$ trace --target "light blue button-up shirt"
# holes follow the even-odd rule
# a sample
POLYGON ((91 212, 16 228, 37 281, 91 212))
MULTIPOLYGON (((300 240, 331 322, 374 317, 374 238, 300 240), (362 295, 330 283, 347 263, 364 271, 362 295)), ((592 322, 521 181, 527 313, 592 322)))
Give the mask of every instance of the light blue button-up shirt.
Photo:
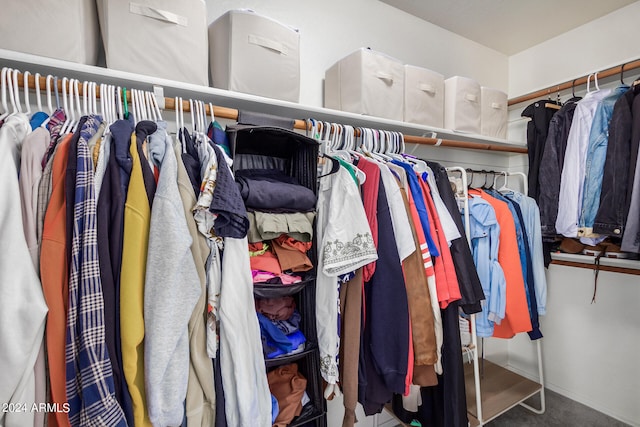
POLYGON ((493 207, 486 201, 479 197, 470 197, 469 202, 469 220, 473 257, 486 299, 482 301, 482 311, 478 316, 476 320, 477 336, 482 337, 492 337, 495 323, 499 324, 505 316, 506 300, 506 281, 503 270, 498 261, 499 238, 500 228, 493 207))

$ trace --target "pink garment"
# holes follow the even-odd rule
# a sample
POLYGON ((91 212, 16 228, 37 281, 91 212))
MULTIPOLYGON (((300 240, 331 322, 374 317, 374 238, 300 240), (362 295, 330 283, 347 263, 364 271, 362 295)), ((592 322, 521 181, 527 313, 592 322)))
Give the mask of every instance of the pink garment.
POLYGON ((255 305, 256 311, 262 314, 271 320, 286 320, 291 317, 296 307, 296 303, 292 296, 283 296, 285 297, 259 299, 255 300, 255 305))
POLYGON ((277 275, 273 273, 265 271, 259 270, 252 270, 253 283, 263 283, 275 278, 279 278, 283 285, 287 285, 297 283, 303 281, 301 276, 286 274, 285 273, 277 275))

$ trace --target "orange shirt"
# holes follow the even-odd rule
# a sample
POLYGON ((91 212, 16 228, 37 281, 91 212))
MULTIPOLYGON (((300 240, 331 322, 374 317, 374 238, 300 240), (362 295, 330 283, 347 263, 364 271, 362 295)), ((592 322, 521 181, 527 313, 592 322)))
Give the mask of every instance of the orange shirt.
MULTIPOLYGON (((62 139, 56 151, 52 167, 52 194, 45 214, 42 238, 40 264, 41 278, 44 296, 49 309, 46 326, 46 338, 52 403, 57 403, 61 406, 67 402, 66 389, 66 364, 65 359, 66 325, 68 306, 68 271, 66 241, 66 218, 65 177, 68 161, 69 143, 73 135, 69 134, 62 139)), ((48 413, 48 426, 70 426, 68 415, 62 411, 48 413)))
POLYGON ((419 177, 419 180, 428 213, 429 221, 431 229, 431 235, 440 253, 440 257, 436 261, 434 266, 436 274, 436 285, 438 293, 438 298, 441 309, 445 309, 450 303, 461 299, 461 293, 451 253, 434 203, 431 195, 431 191, 427 183, 419 177))
POLYGON ((516 333, 532 331, 532 327, 526 298, 524 280, 518 250, 515 223, 507 204, 490 196, 483 191, 471 189, 468 194, 477 195, 485 200, 494 208, 500 228, 498 257, 498 261, 503 269, 506 281, 506 302, 505 317, 500 324, 495 324, 493 337, 502 338, 512 338, 516 333))

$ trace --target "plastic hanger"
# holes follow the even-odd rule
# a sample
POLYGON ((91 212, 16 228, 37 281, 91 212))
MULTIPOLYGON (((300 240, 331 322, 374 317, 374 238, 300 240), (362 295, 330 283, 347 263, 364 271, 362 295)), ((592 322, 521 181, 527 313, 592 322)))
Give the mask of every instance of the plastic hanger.
POLYGON ((134 124, 137 124, 140 120, 141 118, 138 110, 138 106, 136 96, 136 90, 134 89, 130 89, 129 91, 129 95, 131 106, 131 113, 133 114, 133 118, 134 124))
POLYGON ((42 106, 42 102, 40 81, 41 76, 40 73, 36 73, 35 75, 36 103, 38 110, 43 112, 42 106))
MULTIPOLYGON (((45 83, 46 92, 47 96, 47 105, 49 112, 50 117, 55 111, 52 105, 52 91, 51 82, 54 81, 54 76, 50 75, 47 75, 45 83)), ((56 108, 59 108, 58 100, 57 96, 56 99, 57 103, 56 108)))
POLYGON ((72 119, 71 110, 70 112, 67 95, 67 90, 68 78, 63 76, 62 81, 62 93, 63 111, 65 112, 66 118, 62 125, 60 132, 60 135, 63 135, 67 133, 67 130, 72 119))
POLYGON ((188 104, 189 102, 189 107, 191 119, 191 131, 193 135, 196 131, 196 126, 194 122, 194 113, 193 100, 191 99, 189 99, 188 104))
POLYGON ((626 86, 623 79, 624 68, 626 65, 626 63, 624 63, 621 65, 620 72, 620 81, 621 85, 626 86))
POLYGON ((155 94, 154 94, 150 92, 151 99, 158 118, 158 120, 163 120, 162 117, 161 111, 158 104, 155 94))
POLYGON ((74 82, 74 98, 76 102, 76 106, 78 114, 78 119, 75 124, 73 129, 74 133, 78 128, 80 122, 80 118, 83 116, 82 111, 82 107, 80 99, 79 87, 80 83, 79 80, 75 79, 74 82))
POLYGON ((9 112, 6 95, 7 87, 6 79, 7 75, 9 69, 7 67, 3 67, 0 76, 0 82, 1 100, 3 111, 2 115, 0 115, 0 120, 1 120, 8 116, 9 112))
POLYGON ((215 118, 214 107, 212 103, 209 103, 208 106, 209 106, 209 110, 211 118, 211 123, 215 123, 215 118))
POLYGON ((31 108, 29 98, 29 76, 32 74, 28 71, 23 72, 23 84, 25 103, 25 112, 29 117, 31 114, 31 108))
POLYGON ((18 108, 15 101, 16 100, 15 95, 13 80, 13 69, 10 69, 7 74, 7 89, 9 93, 9 99, 11 104, 12 110, 9 114, 9 116, 15 115, 18 111, 18 108))
POLYGON ((114 97, 117 101, 113 107, 115 111, 116 108, 117 110, 117 117, 120 121, 121 120, 125 119, 124 110, 125 106, 123 104, 123 90, 124 89, 119 86, 116 87, 112 86, 112 92, 114 92, 114 97))
POLYGON ((12 101, 14 105, 15 110, 13 114, 22 113, 22 108, 20 104, 20 95, 18 75, 19 75, 19 69, 14 69, 12 73, 12 79, 13 97, 12 101))
POLYGON ((97 84, 96 82, 92 82, 90 88, 91 86, 92 104, 91 102, 92 108, 95 114, 98 114, 97 103, 97 84))
MULTIPOLYGON (((49 117, 39 126, 47 130, 47 126, 54 112, 52 104, 52 96, 51 94, 52 90, 51 85, 51 81, 54 80, 54 76, 50 75, 47 75, 45 81, 45 85, 47 101, 47 105, 49 112, 49 117)), ((36 88, 39 88, 39 78, 36 78, 36 88)), ((56 98, 57 102, 58 100, 57 96, 56 98)), ((40 111, 44 111, 41 108, 40 111)), ((39 93, 39 90, 36 91, 39 93)), ((59 105, 56 106, 59 108, 59 105)), ((38 76, 38 74, 35 75, 38 76)))
POLYGON ((128 102, 127 95, 127 91, 126 87, 122 87, 122 97, 123 113, 123 117, 126 119, 130 118, 129 117, 128 102))
POLYGON ((83 113, 85 116, 89 115, 88 98, 88 87, 89 83, 88 81, 84 81, 82 85, 82 89, 83 113))

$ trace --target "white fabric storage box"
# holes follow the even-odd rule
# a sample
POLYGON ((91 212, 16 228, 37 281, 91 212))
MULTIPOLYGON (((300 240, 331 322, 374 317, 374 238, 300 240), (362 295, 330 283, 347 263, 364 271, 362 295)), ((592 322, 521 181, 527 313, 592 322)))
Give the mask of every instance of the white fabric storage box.
POLYGON ((107 67, 120 70, 167 79, 208 86, 208 62, 206 8, 204 0, 184 0, 180 1, 168 0, 97 0, 100 24, 105 50, 107 67))
POLYGON ((480 85, 473 79, 457 76, 445 80, 444 122, 444 127, 452 130, 479 134, 481 129, 481 92, 480 85))
POLYGON ((300 53, 299 42, 300 36, 298 31, 277 21, 248 10, 230 10, 210 24, 209 29, 210 63, 212 83, 214 87, 294 102, 299 102, 300 86, 300 53))
POLYGON ((404 78, 404 121, 407 122, 442 128, 444 127, 444 76, 436 72, 415 66, 405 64, 404 69, 405 73, 404 78))
POLYGON ((362 47, 339 61, 325 72, 324 107, 402 121, 403 117, 404 97, 404 66, 400 61, 384 54, 362 47))
POLYGON ((507 94, 499 90, 482 86, 481 89, 481 134, 487 136, 506 139, 507 133, 507 122, 508 118, 507 103, 508 99, 507 94))
POLYGON ((0 17, 0 48, 7 49, 79 63, 96 66, 100 44, 100 35, 95 4, 95 0, 16 0, 2 2, 0 17))

